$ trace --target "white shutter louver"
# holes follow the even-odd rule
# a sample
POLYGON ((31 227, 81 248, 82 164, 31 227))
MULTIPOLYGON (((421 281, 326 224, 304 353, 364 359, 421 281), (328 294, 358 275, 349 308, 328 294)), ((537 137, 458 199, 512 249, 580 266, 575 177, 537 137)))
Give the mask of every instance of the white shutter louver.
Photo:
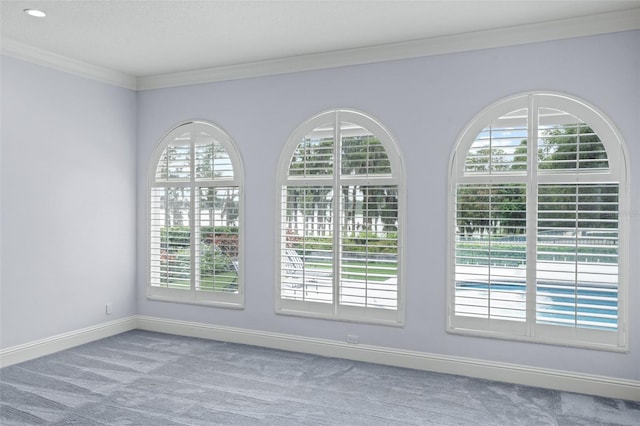
POLYGON ((350 123, 341 123, 341 165, 342 169, 341 173, 343 176, 354 175, 362 176, 379 175, 387 175, 391 174, 390 163, 385 148, 373 134, 360 126, 350 123))
POLYGON ((281 248, 281 297, 291 299, 317 302, 322 303, 333 303, 333 223, 332 219, 333 201, 333 191, 331 186, 314 186, 312 187, 286 187, 283 191, 283 219, 281 223, 281 230, 283 237, 281 248))
POLYGON ((325 124, 315 129, 301 141, 292 156, 288 172, 290 176, 301 176, 305 177, 314 176, 329 176, 333 174, 334 158, 334 128, 329 124, 325 124))
POLYGON ((456 208, 457 227, 455 263, 455 314, 490 319, 505 319, 524 321, 526 309, 526 196, 524 184, 460 184, 457 189, 456 208))
POLYGON ((240 235, 241 197, 238 174, 234 165, 240 161, 228 137, 212 125, 202 122, 191 122, 177 127, 168 134, 157 150, 163 149, 157 157, 150 190, 150 271, 148 297, 183 302, 238 306, 242 302, 240 280, 240 235))
POLYGON ((478 134, 467 153, 464 169, 466 173, 492 174, 519 171, 525 172, 527 168, 527 142, 528 134, 526 109, 520 109, 505 115, 495 120, 478 134))
POLYGON ((295 136, 290 142, 297 141, 286 160, 287 168, 282 180, 279 227, 281 232, 278 283, 278 311, 364 321, 398 323, 400 305, 398 244, 400 232, 399 219, 400 189, 388 149, 391 139, 380 127, 359 113, 340 110, 326 113, 311 120, 308 125, 311 131, 295 136), (380 134, 387 138, 386 146, 380 138, 380 134), (374 126, 377 131, 372 131, 367 124, 374 126))
POLYGON ((239 189, 235 187, 200 188, 200 201, 198 211, 198 231, 199 239, 195 252, 195 259, 198 271, 197 291, 234 292, 238 290, 238 278, 239 262, 238 243, 239 189))
POLYGON ((156 177, 157 181, 189 181, 191 174, 191 151, 189 145, 169 145, 160 160, 157 170, 156 177))
POLYGON ((539 168, 543 170, 551 170, 555 171, 562 170, 589 169, 605 169, 609 167, 606 150, 599 138, 588 125, 573 115, 559 110, 547 108, 539 108, 538 147, 540 154, 539 168))
POLYGON ((169 288, 190 289, 191 258, 190 253, 190 189, 182 187, 158 187, 151 190, 151 281, 153 285, 169 288))
POLYGON ((537 320, 542 323, 578 327, 617 329, 618 282, 618 184, 540 185, 538 193, 538 216, 536 289, 537 299, 537 320))
POLYGON ((626 345, 622 304, 621 259, 623 235, 621 231, 625 178, 624 154, 616 132, 599 113, 584 104, 560 95, 536 94, 511 98, 490 108, 483 117, 491 124, 480 127, 483 122, 471 123, 461 141, 462 155, 453 158, 452 175, 455 183, 451 204, 455 226, 453 250, 450 254, 452 273, 449 325, 451 331, 611 349, 618 350, 626 345), (535 141, 535 150, 527 147, 528 141, 535 141))
POLYGON ((341 211, 340 221, 343 225, 340 237, 340 303, 345 305, 397 309, 398 248, 397 243, 397 186, 354 186, 342 186, 341 191, 342 198, 341 203, 344 207, 341 211), (365 230, 357 231, 358 226, 362 226, 365 230))

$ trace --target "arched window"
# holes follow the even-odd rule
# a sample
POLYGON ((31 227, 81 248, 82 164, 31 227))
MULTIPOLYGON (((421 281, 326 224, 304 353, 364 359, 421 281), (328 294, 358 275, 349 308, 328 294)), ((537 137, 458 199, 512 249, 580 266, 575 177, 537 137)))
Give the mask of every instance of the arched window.
POLYGON ((536 93, 506 99, 486 109, 464 131, 452 156, 450 196, 449 306, 448 329, 453 332, 618 350, 626 349, 627 220, 624 214, 628 201, 627 184, 627 167, 622 143, 615 129, 603 115, 583 102, 558 94, 536 93))
POLYGON ((230 137, 216 126, 205 122, 194 121, 182 124, 170 131, 159 144, 152 156, 149 179, 149 276, 147 296, 151 299, 200 304, 241 307, 243 303, 242 268, 242 166, 240 157, 230 137))
POLYGON ((405 189, 402 163, 396 144, 388 132, 375 120, 359 112, 347 110, 332 110, 313 117, 295 131, 283 152, 279 168, 278 196, 280 237, 278 243, 278 256, 276 286, 276 306, 279 313, 399 325, 403 323, 404 303, 402 272, 402 244, 405 189))

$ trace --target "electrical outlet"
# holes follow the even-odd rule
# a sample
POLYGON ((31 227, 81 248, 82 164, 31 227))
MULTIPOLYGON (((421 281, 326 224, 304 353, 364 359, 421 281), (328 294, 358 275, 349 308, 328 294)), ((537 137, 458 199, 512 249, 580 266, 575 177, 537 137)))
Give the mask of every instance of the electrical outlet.
POLYGON ((111 303, 107 303, 105 307, 105 311, 106 315, 111 315, 112 313, 112 305, 111 303))
POLYGON ((353 344, 357 344, 359 343, 359 339, 358 335, 357 335, 350 334, 346 336, 346 342, 349 343, 353 344))

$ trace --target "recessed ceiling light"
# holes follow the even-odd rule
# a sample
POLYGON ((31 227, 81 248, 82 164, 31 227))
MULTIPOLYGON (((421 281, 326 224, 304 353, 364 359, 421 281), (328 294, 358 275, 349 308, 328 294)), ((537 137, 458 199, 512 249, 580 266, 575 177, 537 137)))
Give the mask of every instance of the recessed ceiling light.
POLYGON ((35 17, 42 18, 46 16, 46 13, 43 11, 36 9, 24 9, 24 13, 25 13, 33 17, 35 17))

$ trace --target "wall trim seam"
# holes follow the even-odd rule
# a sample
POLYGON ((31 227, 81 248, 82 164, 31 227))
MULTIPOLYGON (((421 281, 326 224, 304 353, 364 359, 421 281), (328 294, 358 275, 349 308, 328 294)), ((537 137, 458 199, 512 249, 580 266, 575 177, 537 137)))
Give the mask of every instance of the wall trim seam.
POLYGON ((640 401, 640 381, 541 368, 522 365, 487 361, 478 359, 440 355, 394 348, 360 344, 351 344, 344 342, 256 330, 229 327, 143 316, 138 316, 138 329, 270 348, 353 360, 484 379, 612 398, 640 401))
POLYGON ((132 316, 84 328, 15 346, 0 350, 0 368, 5 367, 54 353, 94 341, 135 329, 137 326, 137 320, 136 316, 132 316))
POLYGON ((145 316, 132 316, 0 350, 0 367, 5 367, 135 329, 222 341, 352 360, 483 379, 626 400, 640 401, 640 381, 533 367, 522 365, 494 362, 476 359, 433 354, 394 348, 360 344, 351 344, 344 342, 286 334, 145 316))

